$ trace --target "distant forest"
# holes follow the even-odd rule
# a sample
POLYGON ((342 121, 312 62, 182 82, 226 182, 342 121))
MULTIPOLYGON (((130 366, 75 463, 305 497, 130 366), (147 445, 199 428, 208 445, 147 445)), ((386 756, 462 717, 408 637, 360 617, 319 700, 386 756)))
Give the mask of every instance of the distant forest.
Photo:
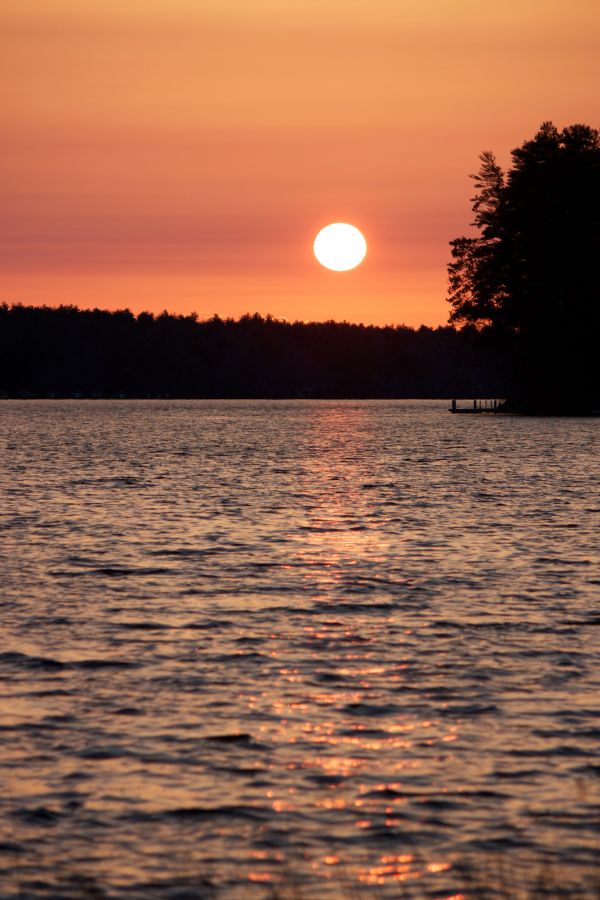
POLYGON ((179 315, 142 313, 136 316, 130 311, 82 310, 71 305, 56 308, 0 304, 0 397, 323 398, 400 398, 505 397, 509 390, 509 366, 497 344, 491 343, 486 330, 468 325, 460 329, 450 326, 434 328, 378 327, 336 322, 287 322, 257 315, 245 315, 238 320, 179 315))

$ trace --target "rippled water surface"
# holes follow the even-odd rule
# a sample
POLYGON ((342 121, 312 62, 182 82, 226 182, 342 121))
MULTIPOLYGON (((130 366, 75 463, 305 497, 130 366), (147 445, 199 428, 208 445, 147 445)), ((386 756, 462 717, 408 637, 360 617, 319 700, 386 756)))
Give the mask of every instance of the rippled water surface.
POLYGON ((445 402, 329 402, 3 401, 1 405, 0 789, 0 897, 67 896, 74 884, 89 897, 265 897, 272 879, 291 872, 309 898, 332 896, 340 883, 368 896, 442 896, 456 892, 457 863, 478 853, 542 853, 575 867, 591 862, 599 844, 600 632, 600 420, 447 415, 445 402))

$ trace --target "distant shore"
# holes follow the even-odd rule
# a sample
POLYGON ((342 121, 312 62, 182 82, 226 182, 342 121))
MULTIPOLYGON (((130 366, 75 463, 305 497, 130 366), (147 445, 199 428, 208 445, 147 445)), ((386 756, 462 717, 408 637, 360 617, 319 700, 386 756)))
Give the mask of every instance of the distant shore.
POLYGON ((415 329, 403 326, 375 327, 339 322, 285 322, 253 313, 237 320, 161 314, 83 310, 73 307, 0 306, 0 397, 18 399, 38 398, 107 399, 244 399, 330 399, 487 398, 506 397, 510 384, 510 365, 483 330, 450 326, 415 329))

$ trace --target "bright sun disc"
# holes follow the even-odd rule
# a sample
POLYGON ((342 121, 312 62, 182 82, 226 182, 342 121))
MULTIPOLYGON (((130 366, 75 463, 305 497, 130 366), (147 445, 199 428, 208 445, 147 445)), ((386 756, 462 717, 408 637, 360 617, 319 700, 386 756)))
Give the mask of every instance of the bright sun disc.
POLYGON ((336 271, 345 271, 353 269, 360 264, 366 255, 367 247, 365 239, 361 232, 354 226, 346 223, 333 223, 323 228, 317 235, 314 242, 314 254, 319 263, 329 269, 336 271))

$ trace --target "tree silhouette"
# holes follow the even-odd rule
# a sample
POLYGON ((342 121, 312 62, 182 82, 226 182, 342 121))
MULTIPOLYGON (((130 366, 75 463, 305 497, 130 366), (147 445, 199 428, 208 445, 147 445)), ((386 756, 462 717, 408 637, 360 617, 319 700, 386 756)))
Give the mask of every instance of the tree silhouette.
POLYGON ((600 334, 600 133, 587 125, 573 125, 560 131, 550 122, 546 122, 533 138, 512 152, 512 166, 505 175, 490 152, 482 153, 480 172, 474 177, 476 189, 473 205, 478 236, 458 238, 451 242, 452 258, 449 268, 450 322, 491 326, 500 340, 509 341, 513 352, 517 389, 512 406, 525 412, 584 413, 600 408, 600 383, 597 345, 600 334))
POLYGON ((437 328, 380 327, 331 322, 291 323, 257 315, 243 315, 239 320, 178 315, 142 313, 136 316, 129 311, 82 310, 67 306, 55 308, 0 304, 0 397, 49 397, 248 397, 252 398, 323 397, 427 397, 504 396, 506 391, 505 364, 500 355, 488 346, 486 335, 470 326, 460 330, 448 326, 437 328))

